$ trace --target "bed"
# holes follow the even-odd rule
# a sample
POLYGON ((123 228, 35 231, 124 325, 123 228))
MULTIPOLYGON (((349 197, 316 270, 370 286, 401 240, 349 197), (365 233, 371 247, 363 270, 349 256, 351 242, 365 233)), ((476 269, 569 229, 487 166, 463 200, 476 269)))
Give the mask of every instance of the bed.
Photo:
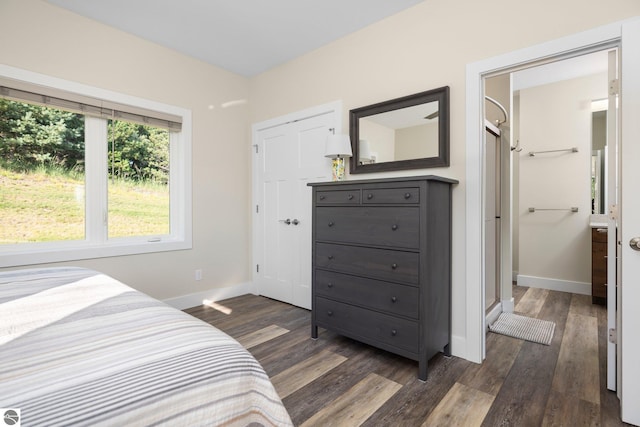
POLYGON ((118 426, 167 425, 176 426, 223 425, 227 426, 244 425, 284 426, 292 425, 290 418, 262 367, 239 343, 218 329, 137 291, 106 275, 84 268, 60 267, 0 272, 0 407, 20 409, 22 426, 64 426, 101 425, 118 426))

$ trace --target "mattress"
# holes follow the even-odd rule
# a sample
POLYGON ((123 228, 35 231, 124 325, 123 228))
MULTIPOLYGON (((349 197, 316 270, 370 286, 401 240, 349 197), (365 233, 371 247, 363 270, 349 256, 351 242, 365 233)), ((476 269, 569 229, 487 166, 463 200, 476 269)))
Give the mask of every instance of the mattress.
POLYGON ((0 272, 0 407, 20 409, 22 426, 131 426, 162 425, 181 426, 292 425, 290 418, 262 367, 239 343, 218 329, 137 291, 107 275, 87 269, 61 267, 0 272))

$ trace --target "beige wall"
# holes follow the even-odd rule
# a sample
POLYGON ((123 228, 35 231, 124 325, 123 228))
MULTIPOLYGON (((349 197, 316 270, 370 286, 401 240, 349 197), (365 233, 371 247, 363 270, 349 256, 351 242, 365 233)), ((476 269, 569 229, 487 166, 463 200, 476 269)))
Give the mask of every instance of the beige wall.
POLYGON ((102 270, 155 297, 163 299, 251 281, 250 256, 250 191, 251 185, 248 112, 246 105, 222 110, 220 104, 231 100, 248 98, 248 83, 246 79, 71 13, 40 0, 0 0, 0 62, 14 67, 189 109, 193 120, 193 250, 91 260, 68 263, 102 270), (194 271, 197 267, 203 269, 203 281, 194 281, 194 271))
MULTIPOLYGON (((453 194, 453 335, 462 339, 466 336, 465 237, 465 83, 467 64, 634 16, 640 15, 640 3, 635 0, 615 0, 611 2, 573 0, 529 2, 514 2, 506 0, 463 1, 431 0, 423 3, 251 79, 251 122, 257 122, 335 100, 343 100, 343 128, 348 129, 348 110, 446 85, 451 89, 451 167, 383 174, 359 175, 362 178, 397 175, 437 174, 461 180, 453 194)), ((461 351, 453 345, 453 353, 461 351)))
POLYGON ((510 0, 462 1, 430 0, 249 80, 242 78, 64 11, 39 0, 0 0, 0 61, 9 65, 191 109, 193 113, 194 249, 190 251, 108 259, 75 263, 101 269, 158 298, 165 298, 251 280, 250 263, 250 123, 255 123, 336 100, 343 100, 343 128, 348 129, 348 110, 354 108, 446 85, 451 87, 451 167, 405 172, 396 175, 437 174, 460 179, 453 196, 453 335, 465 338, 465 66, 469 63, 582 31, 640 14, 640 3, 636 0, 580 0, 521 2, 516 5, 510 0), (220 103, 250 96, 247 106, 224 110, 219 108, 220 103), (204 268, 204 281, 193 282, 193 269, 204 268))
POLYGON ((424 157, 434 157, 438 156, 439 146, 438 122, 409 127, 405 128, 397 129, 395 133, 395 160, 406 160, 424 157))

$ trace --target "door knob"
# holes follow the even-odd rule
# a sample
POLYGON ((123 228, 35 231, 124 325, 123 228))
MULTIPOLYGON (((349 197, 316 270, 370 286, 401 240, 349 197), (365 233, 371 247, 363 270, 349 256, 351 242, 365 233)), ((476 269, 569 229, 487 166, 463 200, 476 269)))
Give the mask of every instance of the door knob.
POLYGON ((293 219, 292 223, 293 225, 297 225, 299 224, 299 220, 295 219, 293 219))
POLYGON ((631 248, 637 251, 640 251, 640 237, 635 237, 630 240, 629 244, 631 248))
POLYGON ((291 220, 288 218, 285 220, 280 220, 278 221, 287 224, 285 225, 289 225, 291 224, 291 220))

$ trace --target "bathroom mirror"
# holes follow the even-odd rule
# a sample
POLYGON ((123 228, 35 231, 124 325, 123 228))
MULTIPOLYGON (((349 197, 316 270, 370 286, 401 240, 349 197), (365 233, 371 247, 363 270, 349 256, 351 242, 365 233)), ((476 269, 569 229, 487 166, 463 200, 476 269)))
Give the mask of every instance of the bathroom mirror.
POLYGON ((351 110, 350 115, 350 133, 353 155, 349 165, 351 174, 399 170, 449 166, 449 86, 439 88, 351 110))
POLYGON ((606 132, 607 110, 595 111, 592 114, 592 142, 591 147, 592 151, 591 162, 591 214, 604 214, 606 203, 606 192, 605 179, 607 171, 606 152, 607 141, 606 140, 606 132))

